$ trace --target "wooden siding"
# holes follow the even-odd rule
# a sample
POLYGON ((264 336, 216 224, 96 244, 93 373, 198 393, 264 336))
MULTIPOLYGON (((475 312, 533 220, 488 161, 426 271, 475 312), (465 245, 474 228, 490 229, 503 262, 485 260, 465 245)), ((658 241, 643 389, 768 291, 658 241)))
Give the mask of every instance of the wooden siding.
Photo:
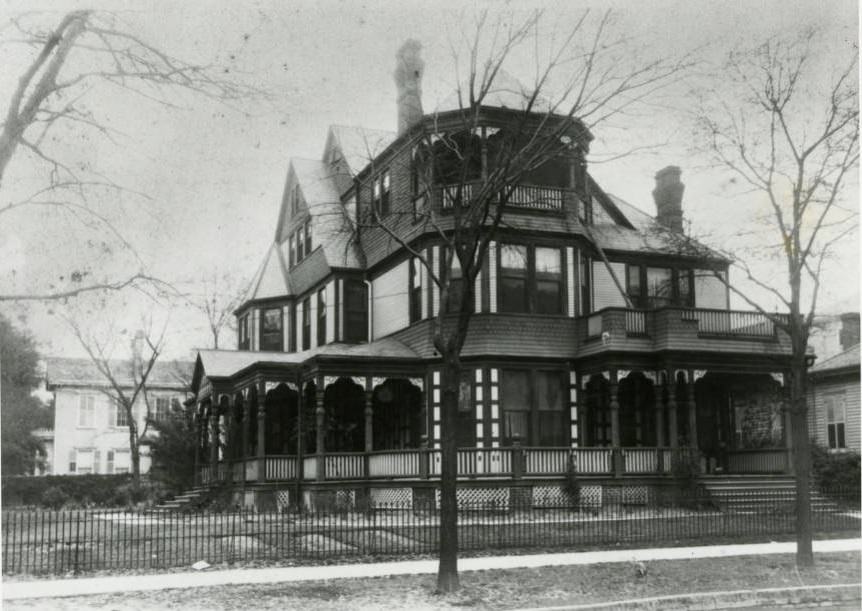
POLYGON ((497 312, 497 242, 491 241, 488 248, 489 266, 489 304, 490 312, 494 313, 497 312))
POLYGON ((575 292, 574 251, 573 247, 566 247, 566 277, 567 299, 567 315, 574 317, 576 312, 575 292))
POLYGON ((300 262, 291 269, 289 276, 291 287, 295 295, 299 295, 311 289, 323 279, 330 271, 323 248, 318 245, 313 251, 300 262))
POLYGON ((373 339, 383 337, 403 328, 409 325, 409 311, 408 286, 409 263, 405 260, 400 263, 390 270, 372 280, 372 301, 373 339))
POLYGON ((860 416, 860 379, 859 372, 853 372, 846 375, 826 380, 819 381, 811 380, 809 387, 808 399, 809 411, 808 417, 809 423, 809 435, 821 446, 828 447, 826 403, 825 399, 830 395, 838 395, 843 396, 845 411, 845 444, 847 448, 858 452, 862 451, 862 438, 860 416))
POLYGON ((715 277, 712 271, 706 270, 695 270, 695 307, 702 308, 727 309, 729 306, 727 296, 727 288, 721 280, 715 277))
MULTIPOLYGON (((618 289, 611 275, 603 261, 593 261, 592 285, 593 299, 593 310, 597 311, 607 307, 625 307, 626 303, 624 298, 618 289)), ((610 265, 621 282, 625 281, 625 263, 610 262, 610 265)))

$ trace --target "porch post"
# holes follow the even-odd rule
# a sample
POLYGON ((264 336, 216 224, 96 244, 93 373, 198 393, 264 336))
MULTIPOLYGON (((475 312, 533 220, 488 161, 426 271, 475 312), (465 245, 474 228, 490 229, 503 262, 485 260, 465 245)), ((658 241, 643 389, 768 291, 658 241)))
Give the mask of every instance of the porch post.
POLYGON ((215 473, 217 471, 218 459, 219 431, 218 432, 219 422, 218 405, 211 401, 210 404, 210 429, 209 433, 211 441, 210 446, 210 463, 215 473))
POLYGON ((689 426, 689 446, 696 449, 698 446, 698 441, 696 417, 695 388, 695 382, 693 372, 689 372, 688 382, 686 386, 687 394, 687 403, 689 426))
POLYGON ((316 421, 316 427, 317 481, 325 481, 325 408, 324 403, 325 389, 324 387, 325 379, 320 377, 316 386, 316 407, 315 411, 316 421))
POLYGON ((655 438, 657 447, 662 447, 665 445, 664 434, 664 405, 661 395, 663 388, 658 385, 656 389, 660 395, 655 398, 654 404, 655 416, 655 438))
POLYGON ((239 400, 241 401, 242 417, 241 436, 242 482, 244 487, 247 480, 246 463, 249 452, 249 428, 248 423, 250 416, 250 401, 247 397, 243 397, 239 400))
POLYGON ((265 383, 261 382, 258 390, 257 429, 257 445, 256 449, 258 464, 258 481, 266 481, 265 459, 266 453, 266 390, 265 383))
POLYGON ((676 399, 676 390, 677 392, 675 373, 672 368, 669 372, 666 386, 668 394, 667 406, 669 435, 669 444, 672 449, 677 448, 679 440, 678 419, 678 407, 676 399))
POLYGON ((200 419, 200 404, 196 401, 193 419, 195 437, 194 470, 194 478, 193 480, 196 487, 202 484, 200 471, 201 459, 201 444, 202 446, 200 419))
POLYGON ((785 470, 788 475, 795 475, 793 455, 793 442, 792 417, 790 407, 790 403, 789 388, 786 381, 790 379, 790 372, 784 372, 782 382, 781 395, 783 406, 783 414, 784 436, 786 452, 786 459, 785 470))
POLYGON ((611 421, 611 441, 613 461, 613 471, 614 477, 618 477, 622 475, 623 469, 620 442, 619 405, 618 396, 618 389, 617 376, 616 372, 612 372, 609 388, 610 395, 609 402, 611 421))
POLYGON ((364 394, 365 402, 364 412, 365 424, 365 452, 369 453, 373 451, 373 390, 371 387, 372 383, 371 378, 367 378, 366 385, 366 389, 364 394))

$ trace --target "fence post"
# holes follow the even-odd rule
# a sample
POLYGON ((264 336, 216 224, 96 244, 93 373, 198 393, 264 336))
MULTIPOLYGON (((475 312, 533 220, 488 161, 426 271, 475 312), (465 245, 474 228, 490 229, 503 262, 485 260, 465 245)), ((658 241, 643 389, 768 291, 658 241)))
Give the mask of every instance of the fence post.
POLYGON ((79 573, 79 557, 80 541, 79 537, 80 531, 80 515, 77 511, 75 514, 76 524, 75 544, 74 559, 74 563, 73 574, 77 576, 79 573))

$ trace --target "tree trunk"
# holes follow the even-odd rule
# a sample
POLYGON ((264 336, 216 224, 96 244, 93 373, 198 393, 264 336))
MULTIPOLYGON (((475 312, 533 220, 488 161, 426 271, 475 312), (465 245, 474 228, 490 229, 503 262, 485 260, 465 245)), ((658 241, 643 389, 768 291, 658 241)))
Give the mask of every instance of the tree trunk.
POLYGON ((140 482, 140 454, 137 433, 137 424, 134 422, 132 410, 128 410, 129 428, 129 441, 131 468, 133 478, 133 482, 136 487, 140 482))
POLYGON ((441 462, 439 560, 437 588, 441 592, 453 592, 459 588, 458 570, 457 566, 458 554, 457 501, 456 493, 457 471, 457 415, 461 370, 460 361, 457 353, 444 352, 441 380, 441 462))
POLYGON ((806 374, 804 340, 801 351, 796 351, 796 341, 794 341, 794 351, 792 363, 790 396, 791 422, 796 494, 796 532, 797 546, 796 563, 798 567, 811 567, 814 563, 812 544, 813 535, 811 519, 810 490, 811 455, 807 421, 806 374))

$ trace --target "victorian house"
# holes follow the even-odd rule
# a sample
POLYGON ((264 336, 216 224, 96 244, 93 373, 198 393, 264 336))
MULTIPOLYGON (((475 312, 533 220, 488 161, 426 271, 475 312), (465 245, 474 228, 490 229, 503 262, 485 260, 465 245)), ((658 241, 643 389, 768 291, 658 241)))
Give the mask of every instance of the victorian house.
MULTIPOLYGON (((655 174, 654 217, 610 194, 613 185, 598 185, 590 175, 584 158, 593 135, 574 121, 567 152, 526 174, 514 189, 476 281, 474 312, 461 356, 464 373, 458 417, 460 495, 503 503, 514 497, 539 505, 560 498, 565 473, 575 471, 594 500, 628 492, 636 496, 669 482, 674 456, 694 450, 704 477, 771 476, 790 472, 788 422, 783 408, 789 345, 764 315, 729 309, 728 261, 684 235, 681 170, 670 166, 655 174)), ((198 468, 202 485, 228 480, 245 505, 317 504, 337 497, 347 502, 433 503, 440 465, 440 360, 432 341, 433 325, 441 306, 441 291, 415 253, 437 266, 445 258, 440 234, 451 220, 453 197, 447 172, 428 172, 417 144, 430 132, 452 139, 473 137, 482 151, 524 115, 507 87, 479 109, 481 129, 458 134, 460 109, 423 114, 420 101, 422 62, 408 43, 398 57, 398 133, 331 126, 320 159, 291 159, 271 242, 237 313, 238 349, 200 351, 193 378, 199 428, 198 468), (356 222, 371 211, 392 223, 385 229, 356 222)), ((485 154, 470 160, 473 181, 464 187, 480 189, 488 169, 485 154)))

